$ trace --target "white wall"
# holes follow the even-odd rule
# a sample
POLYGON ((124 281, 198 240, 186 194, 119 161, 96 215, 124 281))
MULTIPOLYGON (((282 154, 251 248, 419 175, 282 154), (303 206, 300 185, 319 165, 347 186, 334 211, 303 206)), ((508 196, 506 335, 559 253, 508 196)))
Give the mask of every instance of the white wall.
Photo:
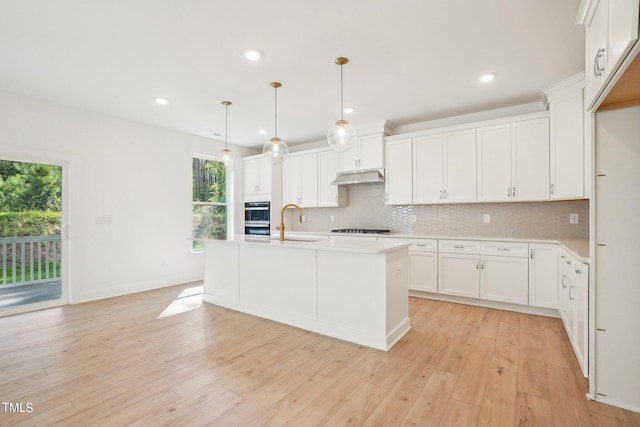
MULTIPOLYGON (((223 143, 203 138, 60 106, 0 91, 0 158, 68 165, 64 197, 66 201, 66 220, 69 227, 66 257, 65 281, 69 286, 69 299, 72 303, 130 293, 203 279, 203 255, 190 252, 191 242, 187 240, 191 233, 191 160, 194 153, 218 155, 223 143), (111 224, 97 224, 96 217, 111 217, 111 224)), ((242 162, 236 161, 235 183, 235 201, 242 200, 242 162)), ((250 154, 249 150, 232 147, 238 158, 250 154)), ((235 218, 243 218, 238 211, 235 218)))

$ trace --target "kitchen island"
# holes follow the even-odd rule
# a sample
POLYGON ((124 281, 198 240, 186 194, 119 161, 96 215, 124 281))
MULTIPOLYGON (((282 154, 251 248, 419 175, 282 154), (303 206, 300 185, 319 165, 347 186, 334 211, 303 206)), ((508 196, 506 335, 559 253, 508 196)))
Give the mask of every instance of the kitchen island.
POLYGON ((205 240, 204 301, 213 304, 283 323, 321 334, 386 351, 394 345, 410 328, 408 312, 408 244, 396 242, 353 241, 337 240, 279 240, 266 237, 235 236, 227 240, 205 240))

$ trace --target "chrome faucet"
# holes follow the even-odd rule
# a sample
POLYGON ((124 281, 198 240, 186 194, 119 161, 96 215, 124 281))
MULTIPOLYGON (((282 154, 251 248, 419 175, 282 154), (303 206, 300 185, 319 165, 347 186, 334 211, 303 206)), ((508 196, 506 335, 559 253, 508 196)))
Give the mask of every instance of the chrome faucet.
POLYGON ((302 211, 300 207, 297 205, 292 203, 284 206, 283 207, 281 211, 281 220, 280 224, 276 229, 280 231, 280 241, 284 241, 285 239, 285 235, 284 214, 286 209, 290 207, 294 207, 298 210, 299 214, 300 223, 302 223, 302 211))

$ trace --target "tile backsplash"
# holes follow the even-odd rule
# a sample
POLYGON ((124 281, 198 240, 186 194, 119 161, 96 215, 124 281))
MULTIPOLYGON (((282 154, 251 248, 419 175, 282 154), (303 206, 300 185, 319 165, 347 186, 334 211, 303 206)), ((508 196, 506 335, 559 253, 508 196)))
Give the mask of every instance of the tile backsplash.
POLYGON ((287 229, 295 231, 325 232, 338 228, 387 228, 396 233, 421 235, 470 237, 477 236, 524 238, 589 238, 589 200, 546 202, 456 204, 436 205, 390 206, 384 205, 384 184, 379 184, 348 187, 348 206, 343 208, 312 208, 304 209, 305 223, 301 224, 293 219, 293 212, 288 212, 287 229), (569 224, 569 214, 579 214, 579 224, 569 224), (483 223, 484 214, 490 214, 490 223, 483 223), (416 221, 412 223, 413 215, 416 221))

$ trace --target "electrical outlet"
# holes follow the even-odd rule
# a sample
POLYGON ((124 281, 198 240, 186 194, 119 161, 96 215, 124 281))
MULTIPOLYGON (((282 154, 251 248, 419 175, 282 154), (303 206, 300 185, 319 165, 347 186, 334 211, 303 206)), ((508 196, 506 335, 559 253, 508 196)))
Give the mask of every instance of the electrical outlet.
POLYGON ((570 224, 579 224, 579 214, 570 214, 570 224))
POLYGON ((334 215, 331 215, 330 218, 330 222, 333 223, 334 223, 335 217, 334 219, 334 215))
POLYGON ((416 215, 412 215, 411 217, 411 221, 412 223, 416 223, 417 221, 417 217, 416 215))
POLYGON ((483 223, 490 223, 490 214, 484 214, 483 217, 483 223))

